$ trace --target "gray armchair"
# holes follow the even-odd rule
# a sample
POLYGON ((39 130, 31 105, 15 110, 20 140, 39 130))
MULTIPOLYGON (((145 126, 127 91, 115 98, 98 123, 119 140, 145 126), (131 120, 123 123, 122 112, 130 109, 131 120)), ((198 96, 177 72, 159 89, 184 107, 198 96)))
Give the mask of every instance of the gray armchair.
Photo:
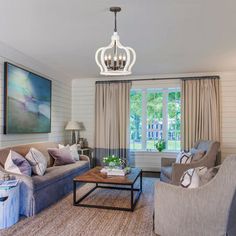
POLYGON ((217 154, 218 154, 219 146, 219 142, 213 141, 208 141, 200 140, 194 145, 194 149, 197 150, 205 151, 206 152, 204 156, 198 161, 193 162, 188 164, 181 164, 175 163, 176 159, 174 158, 162 158, 161 163, 161 171, 160 180, 163 182, 170 183, 175 185, 179 185, 181 176, 186 170, 197 167, 204 166, 208 167, 209 168, 215 166, 217 154))
POLYGON ((236 236, 236 160, 236 156, 230 156, 224 161, 215 177, 208 183, 198 188, 192 189, 188 189, 178 186, 168 184, 161 182, 157 183, 155 187, 155 201, 154 206, 155 210, 154 219, 154 229, 156 234, 163 236, 225 236, 236 236))

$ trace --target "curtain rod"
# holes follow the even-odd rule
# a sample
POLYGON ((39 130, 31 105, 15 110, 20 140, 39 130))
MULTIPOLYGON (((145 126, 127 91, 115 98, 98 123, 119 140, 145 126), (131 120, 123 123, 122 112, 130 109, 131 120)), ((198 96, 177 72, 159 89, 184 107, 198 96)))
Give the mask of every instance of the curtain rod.
POLYGON ((220 79, 220 76, 216 75, 212 75, 214 76, 200 76, 184 77, 176 77, 172 78, 174 77, 168 78, 153 78, 141 79, 137 79, 121 80, 110 80, 102 81, 98 81, 94 82, 97 84, 104 83, 115 83, 124 82, 141 81, 145 81, 162 80, 174 80, 178 79, 183 80, 189 80, 206 79, 220 79))

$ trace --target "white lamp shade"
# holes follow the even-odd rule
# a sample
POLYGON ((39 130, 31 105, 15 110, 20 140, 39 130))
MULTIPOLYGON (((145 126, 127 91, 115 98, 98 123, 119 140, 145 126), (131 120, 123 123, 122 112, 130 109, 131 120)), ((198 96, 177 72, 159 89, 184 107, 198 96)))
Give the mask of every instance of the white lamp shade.
POLYGON ((79 122, 75 121, 69 121, 66 126, 65 129, 66 130, 81 130, 82 128, 81 124, 79 122))

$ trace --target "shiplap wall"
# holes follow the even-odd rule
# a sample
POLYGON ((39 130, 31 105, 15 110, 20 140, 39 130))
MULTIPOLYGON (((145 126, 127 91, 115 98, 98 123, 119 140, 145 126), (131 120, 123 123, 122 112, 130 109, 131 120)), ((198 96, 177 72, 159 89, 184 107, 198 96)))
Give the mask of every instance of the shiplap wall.
POLYGON ((83 122, 85 129, 85 130, 80 132, 80 137, 86 138, 90 147, 94 147, 94 132, 95 126, 94 128, 95 120, 94 121, 95 113, 95 79, 85 79, 81 80, 73 80, 72 83, 72 119, 76 121, 83 122))
POLYGON ((19 144, 39 142, 53 141, 60 142, 67 142, 70 137, 70 133, 64 131, 64 128, 67 121, 71 119, 71 82, 63 82, 52 78, 53 74, 46 68, 39 63, 28 57, 24 55, 19 52, 13 50, 4 45, 0 45, 0 89, 1 93, 0 100, 0 117, 1 121, 0 128, 0 147, 10 146, 19 144), (14 64, 23 65, 28 69, 45 77, 52 80, 52 107, 51 105, 52 112, 51 133, 45 134, 11 134, 3 135, 3 122, 4 110, 3 106, 4 100, 4 61, 8 61, 14 64))
MULTIPOLYGON (((166 77, 198 76, 211 75, 220 75, 220 85, 221 107, 221 150, 222 160, 228 155, 232 154, 236 154, 236 72, 228 73, 200 73, 157 76, 161 78, 166 77)), ((73 80, 72 85, 72 118, 79 121, 84 122, 86 129, 82 134, 83 137, 87 138, 91 147, 95 146, 94 145, 94 121, 95 99, 95 81, 99 79, 96 78, 92 79, 77 79, 73 80)), ((136 166, 142 167, 144 170, 157 171, 160 169, 160 162, 161 156, 171 157, 177 155, 173 153, 164 153, 160 154, 151 152, 136 152, 131 154, 134 155, 136 166)), ((104 78, 101 80, 105 80, 104 78)))

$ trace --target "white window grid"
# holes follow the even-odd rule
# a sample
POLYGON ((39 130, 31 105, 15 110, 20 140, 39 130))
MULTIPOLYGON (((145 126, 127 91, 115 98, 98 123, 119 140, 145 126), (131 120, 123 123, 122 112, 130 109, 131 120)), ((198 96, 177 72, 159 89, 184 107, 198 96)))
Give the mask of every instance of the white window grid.
MULTIPOLYGON (((179 87, 175 87, 177 88, 154 88, 136 89, 132 89, 132 91, 141 92, 142 92, 142 124, 141 128, 142 132, 141 145, 141 150, 148 150, 147 147, 147 93, 150 92, 156 93, 159 92, 163 93, 163 121, 162 126, 163 138, 166 142, 166 149, 168 152, 168 94, 172 92, 179 92, 181 91, 179 87)), ((175 125, 175 135, 176 133, 176 123, 175 125)), ((155 150, 154 146, 151 150, 155 150)), ((136 149, 132 149, 130 150, 134 150, 136 149)))

